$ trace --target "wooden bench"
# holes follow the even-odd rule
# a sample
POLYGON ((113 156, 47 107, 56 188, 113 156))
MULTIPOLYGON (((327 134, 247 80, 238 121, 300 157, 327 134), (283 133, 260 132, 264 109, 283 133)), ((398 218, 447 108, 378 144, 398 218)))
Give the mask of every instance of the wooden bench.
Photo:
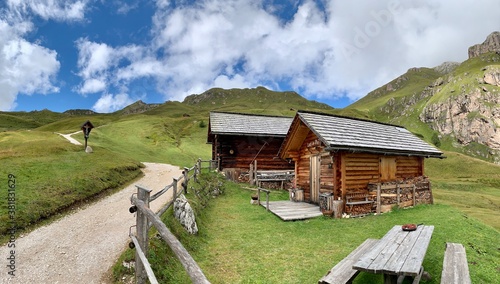
POLYGON ((379 241, 376 239, 367 239, 359 246, 346 257, 336 265, 324 276, 317 282, 320 284, 331 284, 352 283, 353 279, 359 274, 359 271, 352 268, 353 265, 358 261, 361 256, 379 241))
POLYGON ((458 243, 446 243, 446 247, 443 264, 443 268, 441 278, 441 283, 445 284, 455 283, 470 284, 471 282, 468 266, 465 249, 463 245, 458 243))
MULTIPOLYGON (((367 192, 354 192, 350 193, 346 193, 346 207, 349 207, 349 211, 352 212, 354 206, 358 205, 362 205, 369 204, 373 203, 375 201, 367 199, 369 195, 367 192)), ((359 214, 362 215, 364 214, 359 214)))

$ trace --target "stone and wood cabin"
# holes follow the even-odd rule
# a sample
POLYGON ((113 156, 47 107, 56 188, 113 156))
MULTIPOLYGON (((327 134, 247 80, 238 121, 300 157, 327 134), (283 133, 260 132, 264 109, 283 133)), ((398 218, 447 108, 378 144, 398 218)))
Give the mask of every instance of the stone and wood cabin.
POLYGON ((248 172, 250 164, 257 160, 258 170, 289 170, 293 171, 294 167, 293 163, 279 157, 278 152, 291 124, 293 117, 287 117, 236 113, 220 112, 210 112, 207 143, 212 144, 212 160, 219 160, 219 170, 224 171, 228 177, 237 180, 242 172, 248 172))
POLYGON ((365 120, 319 113, 299 111, 294 118, 282 145, 279 154, 282 159, 292 159, 295 163, 295 187, 303 190, 303 201, 319 204, 320 195, 325 193, 333 196, 334 200, 342 200, 346 203, 346 198, 350 193, 361 192, 368 192, 369 184, 404 180, 417 178, 424 175, 424 157, 443 158, 443 153, 400 126, 381 123, 365 120))

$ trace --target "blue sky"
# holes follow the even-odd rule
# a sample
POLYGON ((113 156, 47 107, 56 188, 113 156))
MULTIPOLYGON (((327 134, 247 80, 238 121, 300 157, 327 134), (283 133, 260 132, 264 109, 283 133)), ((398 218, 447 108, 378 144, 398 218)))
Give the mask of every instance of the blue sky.
POLYGON ((327 103, 334 107, 344 107, 413 67, 434 67, 446 61, 465 61, 469 45, 483 42, 487 35, 500 28, 500 2, 496 0, 471 1, 391 0, 372 1, 366 0, 335 1, 255 0, 146 1, 138 0, 5 0, 0 3, 0 111, 26 111, 48 109, 59 112, 78 108, 110 113, 140 99, 148 103, 160 103, 170 100, 182 101, 187 95, 200 93, 213 87, 232 88, 250 88, 261 86, 278 91, 293 90, 308 98, 327 103))

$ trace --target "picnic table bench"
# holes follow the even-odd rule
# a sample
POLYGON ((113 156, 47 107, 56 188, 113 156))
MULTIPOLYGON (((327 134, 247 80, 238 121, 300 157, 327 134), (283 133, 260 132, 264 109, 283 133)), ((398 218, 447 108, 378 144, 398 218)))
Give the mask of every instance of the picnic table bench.
POLYGON ((405 277, 413 277, 413 283, 419 283, 424 271, 422 264, 435 226, 418 226, 415 231, 403 231, 401 225, 396 225, 381 239, 375 245, 371 246, 359 260, 353 265, 353 269, 378 274, 383 274, 385 283, 402 283, 405 277))
POLYGON ((471 282, 468 266, 465 249, 462 244, 454 243, 446 243, 446 247, 443 264, 443 268, 441 278, 441 283, 444 284, 454 284, 452 283, 470 284, 471 282))
POLYGON ((336 265, 324 276, 317 282, 320 284, 338 284, 351 283, 354 278, 359 274, 359 271, 352 268, 353 264, 371 247, 379 240, 376 239, 367 239, 359 246, 346 257, 336 265))

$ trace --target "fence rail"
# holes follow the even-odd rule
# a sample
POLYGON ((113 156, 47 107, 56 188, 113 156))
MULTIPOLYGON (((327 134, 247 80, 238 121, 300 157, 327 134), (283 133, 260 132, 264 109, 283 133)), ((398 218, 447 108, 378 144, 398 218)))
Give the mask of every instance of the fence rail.
POLYGON ((160 216, 167 211, 181 193, 188 191, 188 184, 191 179, 198 182, 198 177, 201 172, 203 162, 209 162, 209 171, 214 161, 205 161, 198 159, 195 165, 190 168, 185 167, 180 177, 174 178, 172 183, 166 186, 161 190, 153 195, 149 195, 152 191, 136 184, 137 194, 133 194, 130 199, 133 206, 129 209, 131 213, 137 212, 136 219, 136 236, 132 232, 128 233, 136 249, 135 261, 136 283, 141 284, 146 283, 147 278, 152 283, 158 283, 153 271, 147 258, 148 248, 148 233, 150 228, 154 226, 158 231, 163 240, 167 243, 181 263, 190 277, 193 283, 210 283, 206 278, 201 269, 188 252, 172 233, 168 229, 165 224, 161 221, 160 216), (173 199, 155 213, 149 208, 150 203, 171 189, 173 190, 173 199), (181 182, 180 192, 178 189, 178 182, 181 182), (189 175, 190 171, 194 174, 189 175))

